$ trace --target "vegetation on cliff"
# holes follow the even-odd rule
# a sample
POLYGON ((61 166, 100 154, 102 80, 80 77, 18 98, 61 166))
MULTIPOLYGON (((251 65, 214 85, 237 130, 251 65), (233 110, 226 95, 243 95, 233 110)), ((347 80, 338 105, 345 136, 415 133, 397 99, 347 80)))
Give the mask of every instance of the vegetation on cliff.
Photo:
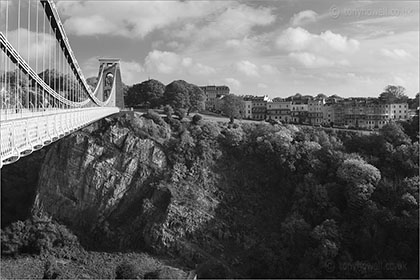
POLYGON ((359 278, 418 277, 419 144, 411 139, 400 126, 393 123, 386 126, 377 134, 365 136, 349 133, 340 133, 281 125, 215 123, 196 118, 192 121, 169 118, 164 119, 150 112, 144 116, 134 113, 106 119, 55 144, 48 153, 41 171, 36 205, 83 236, 81 242, 97 249, 136 250, 177 257, 187 266, 203 268, 202 276, 211 271, 220 271, 220 277, 273 278, 299 278, 318 277, 359 278))

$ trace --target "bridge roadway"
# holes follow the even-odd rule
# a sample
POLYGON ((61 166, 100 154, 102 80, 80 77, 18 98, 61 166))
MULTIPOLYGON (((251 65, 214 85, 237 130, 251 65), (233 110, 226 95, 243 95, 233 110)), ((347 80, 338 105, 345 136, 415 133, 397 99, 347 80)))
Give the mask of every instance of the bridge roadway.
POLYGON ((29 154, 83 127, 98 120, 113 114, 117 113, 121 110, 116 107, 94 107, 92 108, 58 109, 56 108, 38 112, 22 111, 16 114, 9 114, 4 110, 0 110, 0 167, 15 162, 20 158, 29 154))

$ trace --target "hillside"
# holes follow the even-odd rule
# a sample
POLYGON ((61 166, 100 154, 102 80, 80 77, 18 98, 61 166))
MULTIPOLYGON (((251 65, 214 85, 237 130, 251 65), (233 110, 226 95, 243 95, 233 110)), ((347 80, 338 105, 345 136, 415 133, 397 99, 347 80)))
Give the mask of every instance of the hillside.
MULTIPOLYGON (((383 278, 390 277, 418 277, 418 143, 412 143, 399 126, 391 125, 384 128, 380 135, 358 136, 348 133, 337 134, 294 127, 264 124, 233 124, 171 119, 165 120, 154 114, 141 115, 131 112, 104 119, 55 143, 43 154, 34 155, 5 169, 2 179, 2 208, 2 219, 11 222, 37 212, 49 216, 75 233, 84 250, 116 252, 146 252, 152 255, 177 260, 176 266, 182 267, 186 271, 198 268, 203 278, 218 277, 260 278, 355 277, 383 278), (16 169, 30 166, 36 173, 24 183, 11 181, 6 174, 16 174, 16 169), (13 202, 17 200, 23 204, 19 213, 13 213, 13 202), (385 265, 370 269, 378 261, 385 265)), ((2 251, 5 243, 2 234, 2 251)))

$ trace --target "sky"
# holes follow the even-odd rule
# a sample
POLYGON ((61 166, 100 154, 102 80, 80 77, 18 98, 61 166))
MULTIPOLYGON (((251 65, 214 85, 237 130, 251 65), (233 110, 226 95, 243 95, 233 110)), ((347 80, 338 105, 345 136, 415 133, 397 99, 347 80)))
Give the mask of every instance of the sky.
POLYGON ((234 94, 268 95, 272 97, 285 97, 297 93, 314 95, 321 93, 328 95, 336 94, 344 97, 357 96, 378 96, 388 84, 399 85, 406 87, 408 96, 413 97, 419 90, 419 1, 342 1, 316 0, 202 1, 98 1, 56 0, 57 6, 72 48, 86 77, 98 75, 98 57, 120 57, 123 82, 129 85, 152 78, 167 84, 175 80, 182 80, 199 85, 228 85, 234 94))

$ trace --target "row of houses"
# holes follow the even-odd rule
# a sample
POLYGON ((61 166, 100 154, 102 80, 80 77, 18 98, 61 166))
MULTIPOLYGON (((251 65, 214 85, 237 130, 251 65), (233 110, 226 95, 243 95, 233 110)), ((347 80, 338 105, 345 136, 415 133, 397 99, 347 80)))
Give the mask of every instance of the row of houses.
POLYGON ((378 98, 352 98, 336 100, 327 100, 324 98, 318 98, 310 100, 300 100, 292 101, 280 100, 272 101, 266 96, 259 96, 261 97, 244 98, 244 117, 249 119, 260 120, 274 120, 286 123, 290 123, 333 126, 341 126, 370 129, 380 128, 391 120, 398 121, 406 120, 415 115, 415 110, 409 110, 407 103, 384 104, 379 102, 378 98))
MULTIPOLYGON (((335 95, 327 98, 321 94, 314 98, 310 96, 302 96, 298 94, 285 99, 279 98, 270 99, 268 95, 258 96, 247 95, 242 97, 244 101, 242 110, 242 114, 245 119, 262 120, 272 120, 289 123, 319 125, 353 127, 369 129, 380 128, 391 120, 400 121, 409 119, 415 115, 415 110, 410 110, 407 103, 403 103, 385 104, 380 102, 378 98, 342 98, 335 95)), ((206 96, 206 110, 220 112, 221 99, 230 93, 229 87, 225 86, 202 86, 201 88, 206 96)))

